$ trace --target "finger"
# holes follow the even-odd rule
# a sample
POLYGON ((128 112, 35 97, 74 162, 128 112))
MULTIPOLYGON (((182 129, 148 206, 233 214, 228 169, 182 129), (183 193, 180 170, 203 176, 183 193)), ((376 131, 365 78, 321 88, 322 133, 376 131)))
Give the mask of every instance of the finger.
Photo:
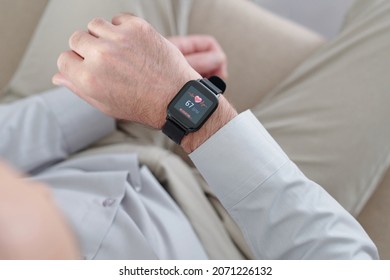
POLYGON ((117 15, 112 18, 112 24, 115 25, 120 25, 126 22, 135 17, 136 16, 131 13, 122 13, 117 15))
POLYGON ((85 94, 81 91, 68 79, 63 75, 61 73, 57 73, 53 76, 52 81, 53 83, 58 86, 62 86, 66 87, 71 91, 91 105, 104 113, 108 115, 110 115, 109 111, 110 112, 108 107, 102 103, 85 94))
POLYGON ((115 29, 112 23, 102 18, 95 18, 88 23, 88 29, 89 33, 98 38, 112 38, 115 33, 115 29))
POLYGON ((85 31, 75 31, 69 40, 69 44, 70 48, 80 56, 84 59, 91 49, 91 48, 97 44, 98 40, 96 37, 85 31))
POLYGON ((203 74, 204 77, 209 78, 213 76, 217 76, 224 80, 227 80, 228 78, 228 74, 227 67, 225 66, 222 67, 215 70, 217 71, 215 71, 203 74))
POLYGON ((68 79, 63 75, 61 73, 57 73, 53 76, 52 80, 53 84, 58 85, 56 86, 61 86, 66 87, 73 92, 74 92, 78 91, 75 85, 68 79))
POLYGON ((198 52, 204 52, 214 50, 223 52, 217 41, 213 37, 206 35, 192 35, 188 36, 181 36, 171 37, 167 39, 176 46, 184 55, 193 53, 198 52))
POLYGON ((77 76, 80 70, 81 70, 81 66, 84 60, 83 58, 73 51, 68 51, 61 53, 57 61, 57 66, 60 73, 67 77, 70 77, 77 76))
MULTIPOLYGON (((83 58, 81 57, 76 53, 72 51, 66 51, 68 52, 63 52, 59 57, 57 61, 57 65, 58 69, 62 76, 66 78, 68 80, 73 82, 78 79, 77 78, 81 76, 82 71, 83 67, 83 58)), ((60 82, 64 80, 58 80, 60 82)))
POLYGON ((57 73, 53 76, 52 80, 54 84, 58 86, 62 86, 66 87, 71 91, 92 105, 98 105, 97 101, 96 101, 87 95, 82 92, 75 84, 62 74, 61 73, 57 73))
POLYGON ((187 55, 185 57, 190 65, 198 72, 202 75, 218 72, 217 71, 224 67, 225 62, 225 58, 222 54, 218 52, 211 51, 209 52, 195 53, 187 55))

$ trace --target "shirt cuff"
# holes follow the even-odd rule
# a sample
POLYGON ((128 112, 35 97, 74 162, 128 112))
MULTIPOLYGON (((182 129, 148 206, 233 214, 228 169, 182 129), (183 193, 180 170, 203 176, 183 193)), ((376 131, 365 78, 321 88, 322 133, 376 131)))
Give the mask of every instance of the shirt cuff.
POLYGON ((280 147, 273 139, 253 114, 249 110, 240 114, 221 129, 193 152, 190 157, 200 172, 226 208, 229 209, 240 201, 261 185, 284 165, 289 159, 280 147))
POLYGON ((99 140, 115 130, 116 125, 114 119, 108 117, 81 99, 69 90, 66 88, 58 88, 45 92, 40 96, 48 108, 53 114, 57 121, 62 131, 65 141, 67 151, 71 154, 84 148, 99 140))

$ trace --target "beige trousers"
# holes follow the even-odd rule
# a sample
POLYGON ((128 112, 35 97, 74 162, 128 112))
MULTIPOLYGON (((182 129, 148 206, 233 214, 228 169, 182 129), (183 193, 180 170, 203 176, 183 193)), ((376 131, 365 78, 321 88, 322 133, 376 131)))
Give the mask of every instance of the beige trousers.
MULTIPOLYGON (((354 215, 358 213, 389 167, 390 129, 386 122, 390 116, 387 74, 390 61, 390 3, 386 1, 358 1, 349 14, 344 29, 336 39, 325 44, 321 37, 305 29, 270 14, 245 0, 117 1, 115 5, 106 1, 67 1, 51 0, 22 60, 7 89, 10 97, 31 95, 51 87, 50 78, 55 71, 55 61, 58 53, 67 47, 66 39, 73 30, 85 27, 87 22, 96 15, 108 17, 119 11, 134 11, 148 20, 165 35, 192 33, 207 33, 216 36, 228 55, 230 76, 227 96, 239 111, 250 108, 290 157, 303 171, 307 176, 320 184, 354 215)), ((141 161, 147 165, 176 200, 192 223, 211 258, 250 258, 250 254, 245 246, 240 233, 196 171, 185 163, 186 159, 179 149, 158 132, 152 131, 135 124, 121 123, 121 132, 103 141, 86 153, 118 151, 130 151, 139 153, 141 161), (184 178, 190 178, 190 183, 186 185, 184 178)))
POLYGON ((388 76, 390 61, 390 1, 358 1, 350 14, 343 30, 337 38, 326 45, 297 69, 280 85, 266 96, 254 109, 256 115, 272 135, 304 173, 322 186, 341 203, 344 207, 354 215, 358 214, 382 179, 390 165, 390 128, 388 124, 390 117, 390 87, 388 76))
MULTIPOLYGON (((228 97, 239 110, 250 108, 291 158, 303 171, 307 176, 320 184, 349 211, 356 217, 382 179, 389 167, 390 157, 390 128, 387 124, 390 116, 389 104, 390 99, 387 69, 390 62, 390 10, 388 1, 360 1, 355 4, 348 15, 344 28, 337 38, 325 44, 321 38, 297 26, 292 25, 257 8, 245 1, 224 1, 197 1, 191 12, 189 27, 189 33, 208 33, 216 36, 227 52, 230 64, 230 73, 228 97), (215 16, 221 5, 225 6, 222 13, 215 16)), ((124 125, 125 130, 140 140, 147 139, 152 143, 177 151, 160 136, 146 133, 141 129, 134 129, 134 126, 124 125)), ((207 186, 203 185, 208 197, 223 219, 234 241, 241 242, 241 237, 212 194, 208 192, 207 186)))

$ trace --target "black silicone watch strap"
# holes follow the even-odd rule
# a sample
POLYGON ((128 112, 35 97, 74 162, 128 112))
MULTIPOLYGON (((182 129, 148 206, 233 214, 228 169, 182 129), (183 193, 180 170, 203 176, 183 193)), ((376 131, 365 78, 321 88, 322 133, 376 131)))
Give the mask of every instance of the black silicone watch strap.
POLYGON ((186 131, 182 128, 179 126, 173 121, 168 118, 162 129, 162 132, 167 135, 170 139, 174 141, 175 143, 180 145, 181 141, 186 134, 186 131))
POLYGON ((208 79, 205 78, 198 80, 200 82, 213 92, 216 95, 223 94, 226 88, 226 85, 224 81, 217 76, 213 76, 208 79))

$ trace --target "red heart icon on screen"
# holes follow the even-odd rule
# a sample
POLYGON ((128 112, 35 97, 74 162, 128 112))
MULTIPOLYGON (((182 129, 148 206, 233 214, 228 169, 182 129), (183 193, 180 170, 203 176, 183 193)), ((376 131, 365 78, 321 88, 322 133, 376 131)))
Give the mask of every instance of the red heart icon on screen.
POLYGON ((203 101, 201 97, 197 96, 196 95, 194 99, 196 103, 201 103, 203 101))

